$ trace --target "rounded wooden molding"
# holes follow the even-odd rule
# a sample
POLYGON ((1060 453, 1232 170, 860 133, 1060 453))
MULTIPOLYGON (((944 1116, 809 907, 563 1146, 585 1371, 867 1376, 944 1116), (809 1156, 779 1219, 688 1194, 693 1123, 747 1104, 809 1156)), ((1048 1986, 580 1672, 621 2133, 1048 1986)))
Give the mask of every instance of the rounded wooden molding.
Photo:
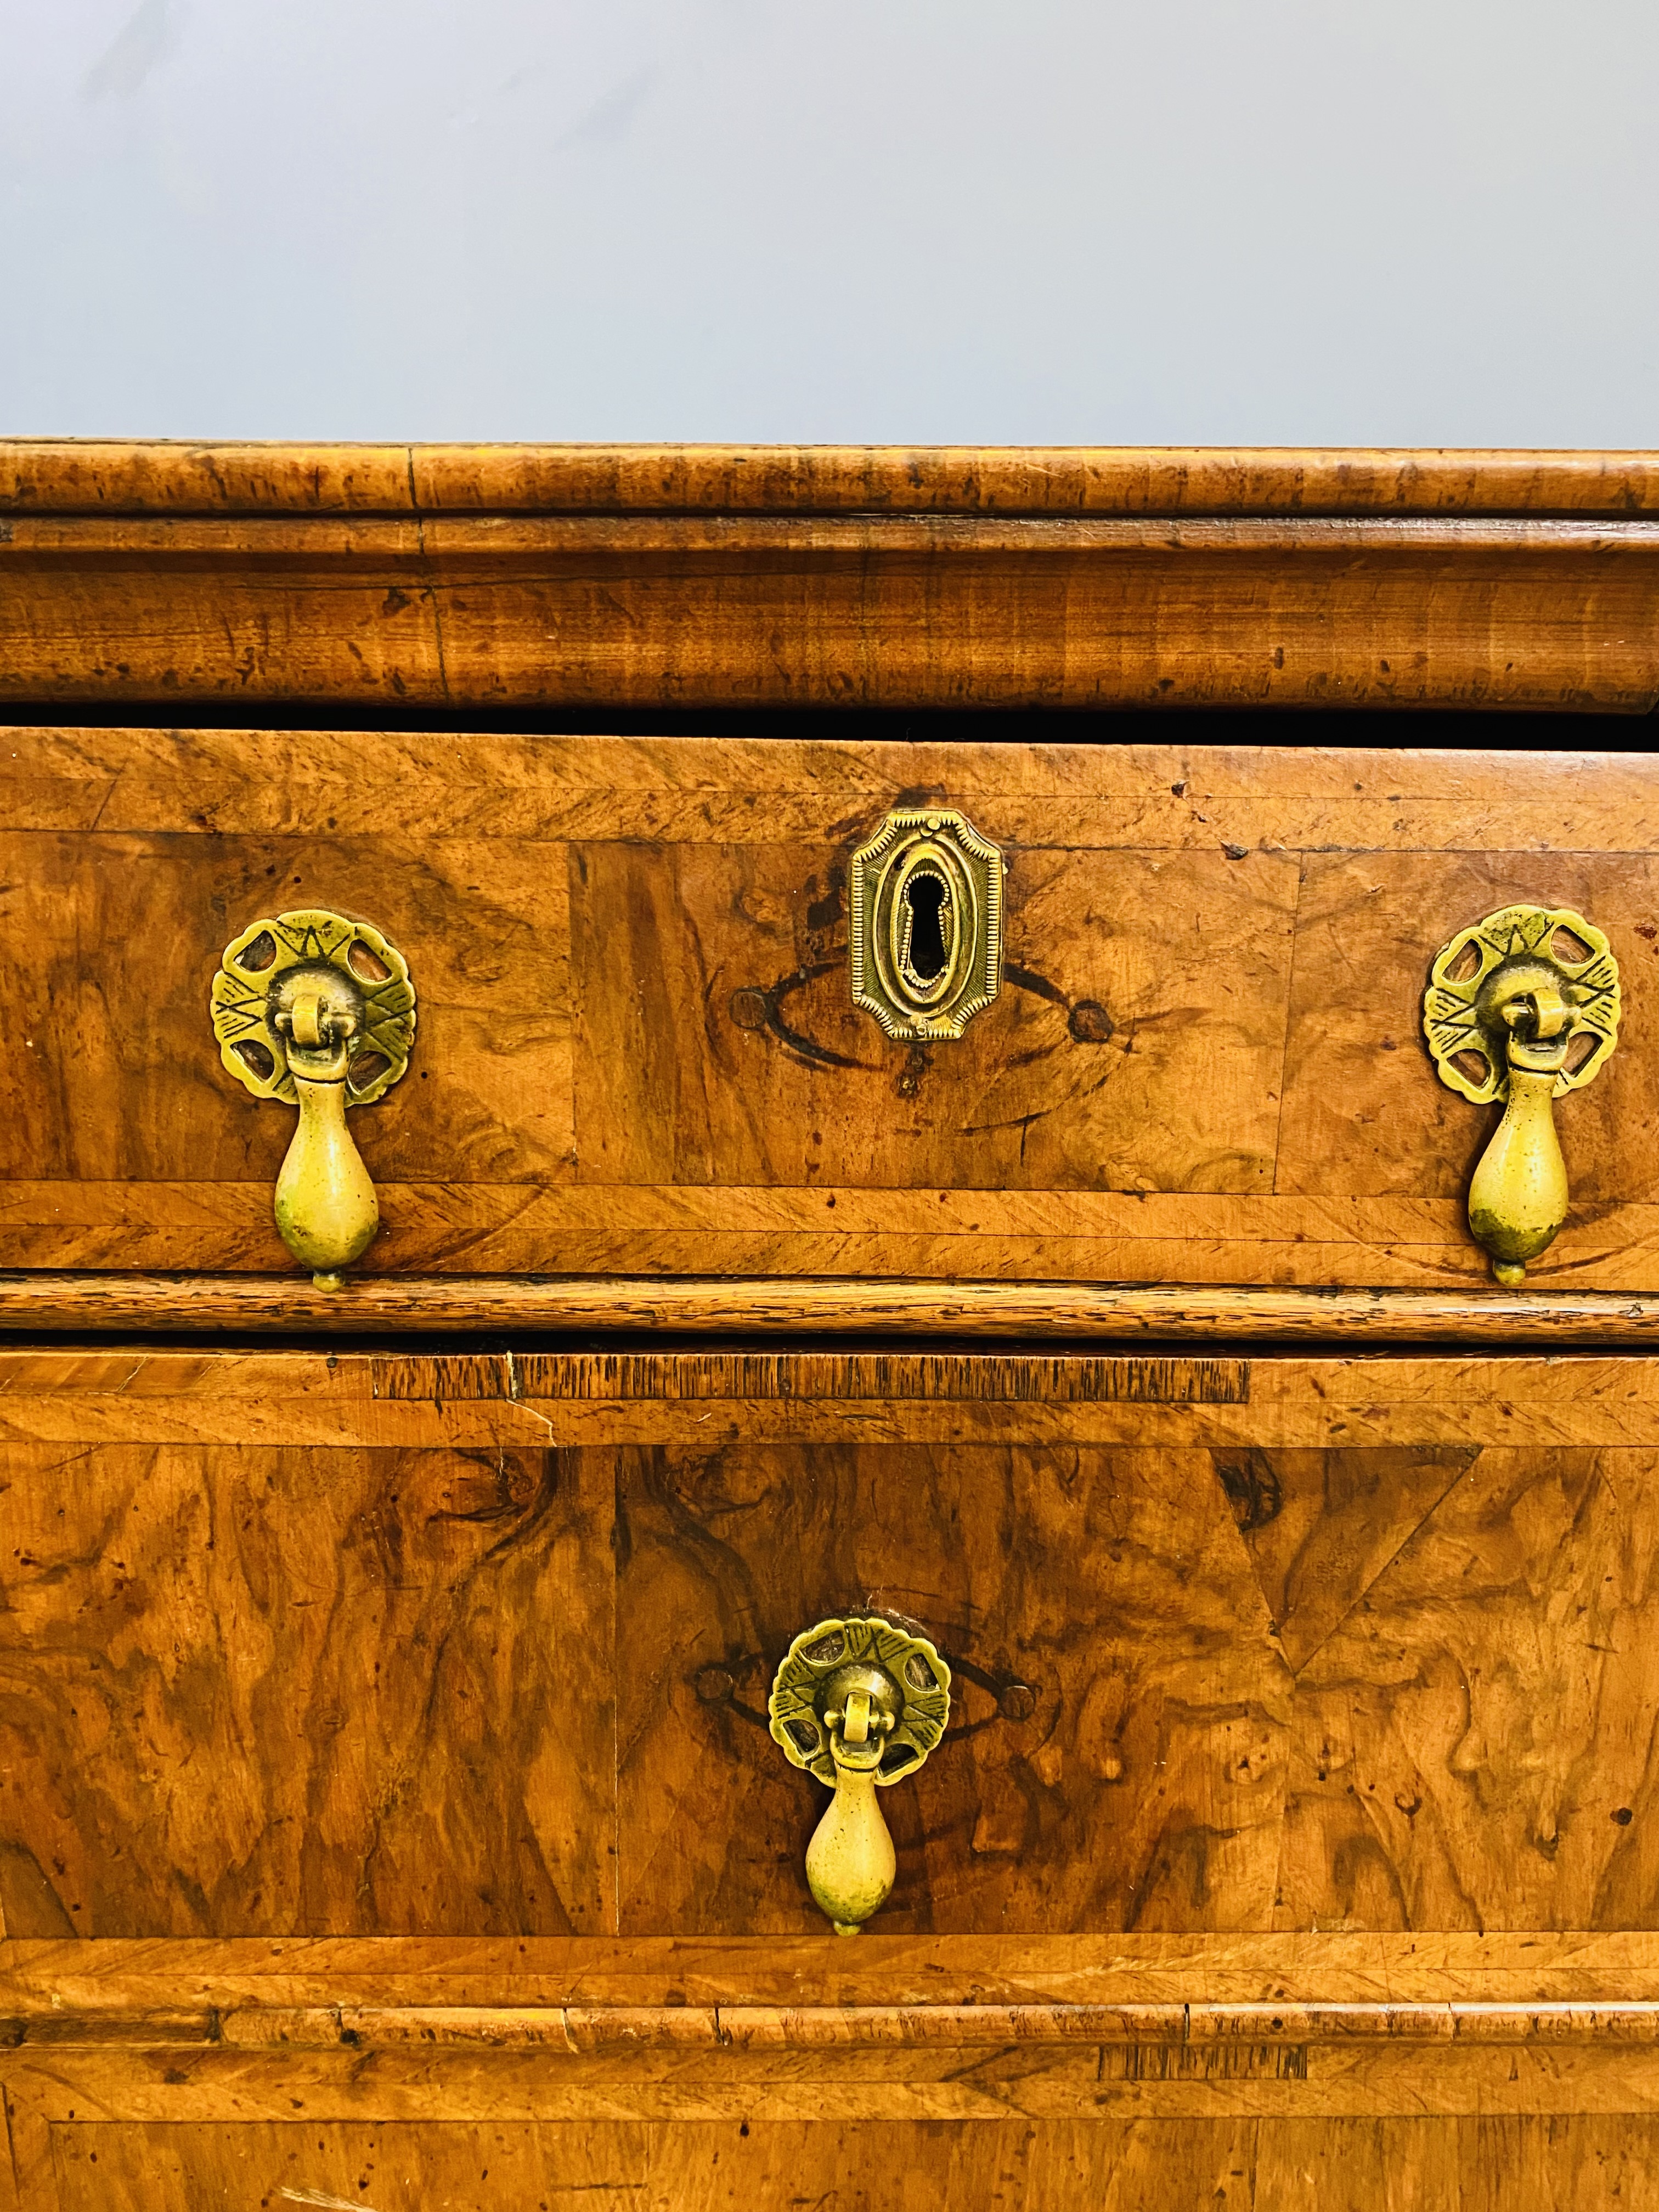
POLYGON ((285 446, 0 441, 0 697, 185 708, 190 702, 350 702, 388 716, 482 708, 750 708, 1445 707, 1648 712, 1659 698, 1650 620, 1659 553, 1659 458, 1647 453, 1036 448, 285 446))
POLYGON ((343 1291, 325 1296, 295 1277, 31 1271, 0 1273, 0 1329, 15 1334, 142 1333, 400 1335, 451 1331, 672 1333, 727 1335, 819 1334, 1149 1343, 1190 1339, 1297 1344, 1454 1344, 1654 1347, 1659 1345, 1659 1295, 1530 1291, 1411 1291, 824 1279, 380 1277, 351 1279, 343 1291))

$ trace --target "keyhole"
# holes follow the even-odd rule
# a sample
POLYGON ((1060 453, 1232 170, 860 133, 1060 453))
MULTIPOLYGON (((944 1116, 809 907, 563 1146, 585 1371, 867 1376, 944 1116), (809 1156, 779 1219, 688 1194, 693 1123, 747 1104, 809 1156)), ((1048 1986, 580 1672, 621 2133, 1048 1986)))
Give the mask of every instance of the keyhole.
POLYGON ((942 910, 947 896, 945 884, 936 877, 920 873, 912 877, 904 891, 910 915, 907 951, 908 963, 919 981, 926 982, 936 979, 945 969, 947 955, 942 924, 942 910))

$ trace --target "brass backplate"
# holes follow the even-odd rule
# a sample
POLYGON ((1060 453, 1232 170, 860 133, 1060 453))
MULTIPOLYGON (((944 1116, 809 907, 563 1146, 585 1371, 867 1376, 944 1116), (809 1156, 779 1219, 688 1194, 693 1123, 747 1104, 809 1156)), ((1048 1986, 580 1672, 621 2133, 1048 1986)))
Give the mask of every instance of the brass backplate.
POLYGON ((890 1036, 904 1041, 954 1040, 999 992, 1001 968, 1003 857, 957 811, 902 808, 888 815, 873 837, 853 854, 850 876, 852 994, 854 1005, 873 1015, 890 1036))
POLYGON ((276 1019, 298 987, 313 980, 324 995, 356 1013, 356 1036, 345 1069, 345 1103, 349 1105, 369 1103, 381 1097, 407 1070, 416 1026, 416 998, 406 961, 376 928, 325 910, 307 909, 253 922, 225 949, 210 991, 211 1017, 224 1065, 255 1097, 295 1103, 297 1096, 288 1059, 289 1042, 276 1019))
POLYGON ((873 1699, 891 1723, 874 1780, 884 1787, 916 1771, 944 1734, 949 1714, 951 1669, 932 1643, 879 1616, 853 1615, 823 1620, 794 1638, 775 1676, 769 1703, 769 1730, 791 1762, 834 1787, 836 1776, 824 1711, 842 1680, 866 1680, 879 1685, 873 1699))
POLYGON ((1508 1098, 1510 1030, 1503 1009, 1542 987, 1557 991, 1571 1012, 1573 1034, 1554 1085, 1554 1097, 1590 1083, 1613 1051, 1617 1039, 1621 1001, 1618 965, 1603 933, 1573 910, 1518 905, 1501 908, 1456 933, 1435 956, 1424 1001, 1423 1027, 1440 1079, 1472 1103, 1483 1104, 1508 1098))

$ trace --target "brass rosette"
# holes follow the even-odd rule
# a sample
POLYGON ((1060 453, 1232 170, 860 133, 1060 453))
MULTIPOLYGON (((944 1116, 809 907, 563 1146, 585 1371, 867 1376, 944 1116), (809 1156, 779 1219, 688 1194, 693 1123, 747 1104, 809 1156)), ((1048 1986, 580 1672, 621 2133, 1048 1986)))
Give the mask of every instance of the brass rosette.
POLYGON ((1618 964, 1604 934, 1573 909, 1516 905, 1503 908, 1458 933, 1436 954, 1423 1002, 1423 1029, 1442 1082, 1476 1105, 1504 1101, 1509 1097, 1509 1033, 1502 1008, 1541 987, 1559 992, 1572 1013, 1573 1036, 1551 1095, 1558 1097, 1593 1080, 1615 1047, 1621 1006, 1618 964))
POLYGON ((298 1103, 286 1042, 274 1018, 299 969, 327 973, 331 992, 361 1009, 361 1028, 346 1066, 344 1090, 347 1105, 371 1104, 402 1078, 409 1064, 416 1028, 416 996, 407 964, 400 952, 374 927, 321 909, 301 909, 252 923, 226 948, 210 990, 211 1017, 224 1066, 255 1097, 298 1103))
POLYGON ((874 1669, 890 1686, 881 1699, 893 1722, 874 1780, 884 1787, 915 1773, 942 1738, 949 1716, 951 1672, 947 1664, 927 1638, 908 1632, 880 1616, 847 1616, 823 1620, 793 1639, 778 1670, 769 1700, 770 1732, 792 1764, 835 1788, 836 1776, 824 1714, 836 1695, 837 1679, 874 1669))

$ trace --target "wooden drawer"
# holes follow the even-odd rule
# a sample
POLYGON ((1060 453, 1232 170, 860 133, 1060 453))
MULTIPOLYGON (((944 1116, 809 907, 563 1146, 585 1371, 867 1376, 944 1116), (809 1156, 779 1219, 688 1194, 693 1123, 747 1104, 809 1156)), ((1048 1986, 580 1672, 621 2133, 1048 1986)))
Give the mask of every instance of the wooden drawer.
POLYGON ((1633 1928, 1654 1925, 1648 1632, 1657 1617, 1646 1541, 1659 1441, 1659 1368, 1644 1357, 1154 1357, 921 1352, 203 1352, 143 1349, 0 1355, 7 1587, 6 1927, 23 1936, 775 1935, 819 1927, 799 1862, 819 1788, 787 1765, 765 1729, 766 1690, 792 1636, 851 1604, 917 1620, 957 1671, 951 1732, 917 1777, 884 1793, 901 1864, 882 1932, 923 1935, 1633 1928))
POLYGON ((12 1264, 33 1268, 279 1272, 292 1267, 272 1224, 270 1196, 294 1115, 248 1097, 222 1066, 205 1002, 225 942, 267 915, 319 906, 374 921, 408 958, 420 1000, 411 1073, 351 1125, 380 1191, 383 1227, 363 1266, 368 1275, 836 1277, 1446 1289, 1491 1283, 1463 1197, 1493 1120, 1440 1083, 1423 1043, 1422 998, 1433 955, 1462 927, 1516 901, 1580 910, 1606 933, 1628 980, 1621 1041, 1604 1074, 1559 1109, 1573 1210, 1529 1281, 1610 1293, 1657 1290, 1650 937, 1659 917, 1659 765, 1651 756, 1302 748, 383 735, 270 732, 18 729, 6 738, 3 854, 13 943, 0 982, 10 1051, 0 1070, 0 1194, 12 1264), (1002 989, 956 1040, 896 1041, 851 999, 849 858, 891 809, 921 797, 958 808, 1005 854, 1002 989))
POLYGON ((860 1352, 198 1352, 19 1349, 0 1358, 6 1589, 1 1864, 9 2101, 28 2205, 255 2203, 274 2186, 401 2208, 494 2164, 507 2203, 532 2186, 675 2194, 699 2172, 715 2204, 846 2164, 874 2205, 890 2157, 932 2204, 997 2175, 1012 2189, 1217 2186, 1241 2160, 1353 2205, 1395 2166, 1448 2205, 1494 2155, 1611 2205, 1650 2159, 1659 2027, 1650 1663, 1659 1370, 1642 1357, 1210 1357, 860 1352), (848 1604, 896 1609, 929 1630, 956 1671, 951 1727, 922 1771, 884 1793, 900 1863, 891 1903, 851 1942, 830 1936, 801 1871, 823 1791, 786 1763, 763 1724, 767 1685, 792 1635, 848 1604))

